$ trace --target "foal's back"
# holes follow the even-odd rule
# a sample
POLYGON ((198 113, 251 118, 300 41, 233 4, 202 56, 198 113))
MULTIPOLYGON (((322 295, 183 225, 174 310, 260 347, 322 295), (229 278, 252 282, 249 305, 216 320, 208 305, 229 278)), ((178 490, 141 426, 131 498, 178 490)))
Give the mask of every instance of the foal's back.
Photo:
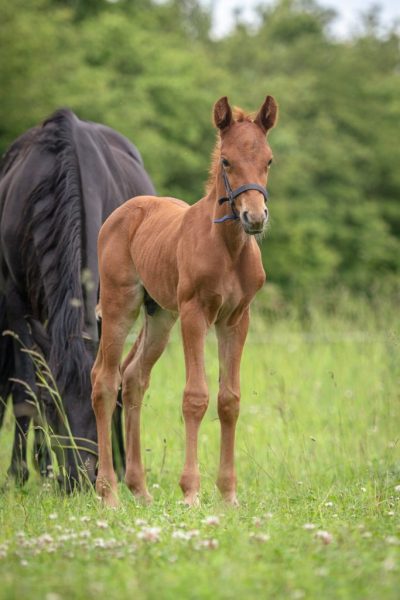
POLYGON ((177 311, 176 291, 178 283, 178 265, 177 250, 183 226, 184 215, 190 207, 187 203, 174 198, 149 196, 139 196, 128 201, 111 214, 101 229, 99 239, 99 267, 101 273, 103 265, 107 265, 107 272, 112 272, 116 283, 128 286, 137 286, 138 294, 144 288, 159 305, 170 311, 177 311), (115 264, 115 270, 109 268, 110 262, 115 264))

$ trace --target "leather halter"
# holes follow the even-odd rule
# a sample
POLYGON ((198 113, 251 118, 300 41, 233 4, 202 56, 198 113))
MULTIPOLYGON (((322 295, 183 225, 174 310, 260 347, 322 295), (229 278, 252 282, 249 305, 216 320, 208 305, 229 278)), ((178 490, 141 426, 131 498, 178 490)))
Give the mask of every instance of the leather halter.
POLYGON ((217 204, 221 205, 225 202, 229 202, 232 214, 224 216, 218 219, 214 219, 213 223, 221 223, 230 220, 236 220, 240 218, 236 211, 234 202, 237 197, 243 193, 250 190, 256 190, 263 194, 266 203, 268 199, 268 193, 266 188, 256 183, 251 183, 245 184, 233 190, 232 189, 226 172, 221 161, 222 175, 226 192, 226 196, 220 197, 217 204))

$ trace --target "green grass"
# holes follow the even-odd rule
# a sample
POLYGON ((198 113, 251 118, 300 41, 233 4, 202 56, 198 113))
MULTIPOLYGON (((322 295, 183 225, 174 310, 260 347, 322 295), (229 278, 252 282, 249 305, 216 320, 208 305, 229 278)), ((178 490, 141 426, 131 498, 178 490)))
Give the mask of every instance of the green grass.
MULTIPOLYGON (((218 458, 219 428, 215 404, 218 374, 215 339, 210 335, 206 357, 212 399, 200 433, 200 455, 202 478, 201 508, 185 509, 177 483, 183 463, 184 433, 180 409, 184 377, 183 357, 178 332, 156 366, 143 411, 143 444, 149 487, 155 501, 151 507, 137 507, 126 488, 120 484, 121 508, 115 512, 100 505, 93 492, 66 497, 58 493, 50 482, 42 482, 34 475, 22 491, 9 485, 0 496, 0 598, 36 598, 54 600, 69 598, 172 598, 289 598, 398 599, 400 582, 400 490, 400 462, 399 339, 394 320, 359 306, 355 311, 325 316, 313 312, 305 331, 297 319, 254 318, 242 365, 242 404, 237 441, 237 463, 240 509, 232 509, 222 505, 214 484, 218 458), (207 516, 217 516, 220 524, 207 524, 207 516), (324 541, 316 532, 324 531, 333 536, 324 541), (157 536, 157 542, 142 538, 157 536)), ((6 473, 11 447, 12 422, 10 414, 1 436, 0 459, 1 473, 6 473)))

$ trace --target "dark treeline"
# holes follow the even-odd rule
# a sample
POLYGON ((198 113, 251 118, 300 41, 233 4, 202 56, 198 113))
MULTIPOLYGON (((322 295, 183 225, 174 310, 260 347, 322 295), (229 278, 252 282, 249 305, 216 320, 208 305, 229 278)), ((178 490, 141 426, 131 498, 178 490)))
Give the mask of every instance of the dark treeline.
POLYGON ((377 17, 371 13, 360 20, 358 33, 351 40, 339 41, 328 34, 333 15, 312 0, 282 0, 260 10, 258 26, 249 27, 238 21, 234 31, 219 41, 211 39, 211 14, 196 0, 173 0, 162 3, 145 0, 122 0, 113 3, 102 0, 0 0, 0 152, 20 133, 42 120, 58 107, 69 106, 82 118, 106 123, 128 136, 139 148, 160 194, 174 195, 192 202, 202 196, 215 137, 210 116, 213 102, 222 95, 246 109, 257 109, 267 92, 275 96, 280 104, 280 125, 269 135, 275 158, 270 177, 272 225, 262 249, 269 278, 287 297, 301 297, 319 289, 332 290, 342 286, 357 292, 376 293, 394 289, 400 272, 400 79, 399 35, 395 30, 382 33, 377 17))

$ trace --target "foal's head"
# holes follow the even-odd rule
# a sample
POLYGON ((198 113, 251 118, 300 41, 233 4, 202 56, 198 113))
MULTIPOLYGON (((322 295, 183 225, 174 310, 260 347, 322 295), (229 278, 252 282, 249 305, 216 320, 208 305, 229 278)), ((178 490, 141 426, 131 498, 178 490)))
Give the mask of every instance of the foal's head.
POLYGON ((252 119, 241 111, 233 113, 226 97, 219 99, 214 106, 214 122, 220 133, 220 141, 214 158, 217 181, 221 182, 217 187, 225 190, 229 195, 229 186, 233 192, 234 198, 231 204, 233 213, 240 221, 245 232, 252 235, 262 233, 268 220, 268 210, 266 204, 266 187, 269 167, 272 161, 272 151, 267 142, 266 135, 275 124, 278 110, 276 102, 272 96, 267 96, 256 117, 252 119), (238 190, 242 186, 246 186, 244 191, 238 190), (240 193, 235 196, 235 191, 240 193))

